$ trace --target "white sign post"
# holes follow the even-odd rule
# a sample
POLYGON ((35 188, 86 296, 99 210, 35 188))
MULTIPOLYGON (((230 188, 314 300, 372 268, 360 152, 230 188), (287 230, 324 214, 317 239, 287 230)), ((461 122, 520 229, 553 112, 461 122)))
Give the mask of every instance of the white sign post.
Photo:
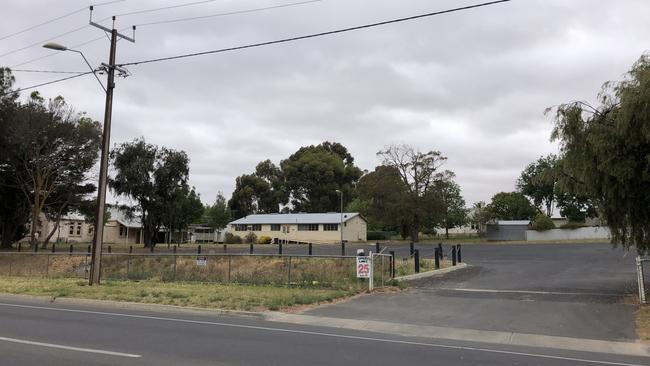
POLYGON ((373 280, 372 251, 369 256, 356 256, 356 272, 357 278, 369 278, 369 290, 373 290, 373 280))
POLYGON ((196 261, 196 265, 199 266, 207 266, 207 257, 205 256, 197 256, 196 261))

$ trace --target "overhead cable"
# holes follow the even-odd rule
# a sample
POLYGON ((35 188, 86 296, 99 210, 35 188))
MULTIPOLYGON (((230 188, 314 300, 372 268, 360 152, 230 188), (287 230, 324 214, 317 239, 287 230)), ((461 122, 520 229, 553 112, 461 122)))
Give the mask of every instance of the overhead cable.
POLYGON ((499 0, 497 1, 486 2, 472 5, 416 15, 412 16, 356 26, 328 31, 270 41, 249 44, 213 50, 157 58, 123 63, 118 66, 127 66, 174 60, 211 54, 227 52, 283 43, 324 36, 353 31, 390 24, 402 22, 455 12, 473 9, 512 1, 510 0, 499 0))

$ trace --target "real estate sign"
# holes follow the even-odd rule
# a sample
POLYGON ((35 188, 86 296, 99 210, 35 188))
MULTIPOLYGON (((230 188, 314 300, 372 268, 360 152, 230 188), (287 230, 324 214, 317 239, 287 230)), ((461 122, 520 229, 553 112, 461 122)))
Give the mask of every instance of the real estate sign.
POLYGON ((207 257, 205 256, 197 256, 196 261, 196 265, 199 266, 207 266, 207 257))
POLYGON ((371 262, 369 257, 365 256, 357 256, 356 259, 356 268, 357 278, 370 278, 371 272, 371 262))

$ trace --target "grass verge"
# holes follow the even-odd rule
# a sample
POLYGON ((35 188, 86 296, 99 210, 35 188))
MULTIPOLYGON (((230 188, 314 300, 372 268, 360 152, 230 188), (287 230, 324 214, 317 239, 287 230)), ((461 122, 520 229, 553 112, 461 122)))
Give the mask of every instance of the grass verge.
POLYGON ((84 280, 64 278, 36 278, 6 277, 0 276, 0 293, 91 299, 172 305, 249 311, 276 310, 293 306, 327 302, 355 294, 355 289, 324 289, 257 285, 190 283, 170 283, 151 280, 139 281, 104 281, 101 286, 88 286, 84 280))
POLYGON ((636 314, 637 333, 638 333, 640 339, 646 341, 650 341, 650 305, 646 305, 640 307, 636 314))

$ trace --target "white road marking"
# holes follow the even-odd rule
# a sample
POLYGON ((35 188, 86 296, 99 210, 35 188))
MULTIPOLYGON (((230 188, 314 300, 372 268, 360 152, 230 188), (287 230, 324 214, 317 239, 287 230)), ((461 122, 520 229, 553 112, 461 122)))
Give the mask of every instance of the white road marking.
POLYGON ((0 303, 0 306, 54 311, 108 316, 154 320, 215 326, 276 332, 299 334, 368 341, 399 344, 413 345, 434 348, 450 349, 491 353, 502 354, 569 361, 601 365, 624 366, 645 366, 640 364, 604 361, 598 360, 557 356, 543 354, 509 351, 494 349, 464 346, 429 343, 410 341, 371 337, 347 335, 301 330, 237 324, 207 321, 152 316, 107 312, 73 309, 14 304, 4 303, 0 303))
POLYGON ((50 348, 61 349, 71 351, 90 353, 124 357, 131 358, 138 358, 143 357, 140 355, 117 352, 96 349, 76 347, 63 345, 32 341, 13 338, 4 337, 0 337, 0 341, 43 347, 50 348))
POLYGON ((543 291, 517 290, 508 290, 486 289, 464 288, 435 288, 432 290, 445 290, 449 291, 470 292, 498 293, 505 293, 528 294, 551 295, 567 295, 572 296, 576 295, 591 296, 606 296, 610 297, 615 296, 622 296, 622 294, 618 294, 612 293, 613 294, 601 293, 577 292, 565 292, 543 291))

